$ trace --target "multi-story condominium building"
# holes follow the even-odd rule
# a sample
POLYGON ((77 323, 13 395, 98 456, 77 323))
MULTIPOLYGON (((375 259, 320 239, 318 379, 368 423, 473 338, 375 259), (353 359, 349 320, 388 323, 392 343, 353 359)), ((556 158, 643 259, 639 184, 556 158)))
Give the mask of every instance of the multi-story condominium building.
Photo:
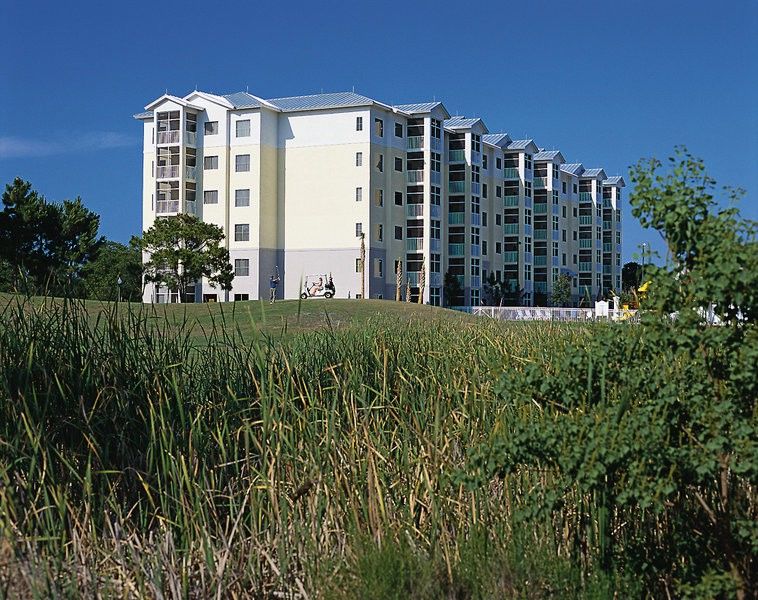
MULTIPOLYGON (((267 297, 270 274, 280 273, 284 298, 297 298, 308 275, 331 274, 339 297, 395 298, 397 264, 402 264, 403 284, 432 305, 444 304, 444 274, 458 278, 465 305, 477 305, 486 300, 487 282, 491 275, 509 291, 507 303, 548 304, 556 278, 563 273, 571 277, 574 302, 620 288, 621 177, 607 177, 603 169, 586 169, 580 164, 566 164, 561 152, 542 150, 534 140, 512 140, 507 133, 490 133, 482 119, 450 115, 440 101, 392 106, 352 92, 269 99, 242 92, 222 96, 196 91, 180 98, 166 93, 134 117, 144 123, 143 188, 143 228, 148 229, 157 218, 188 212, 223 228, 235 273, 232 292, 224 293, 199 280, 186 301, 229 301, 267 297), (365 244, 365 268, 361 268, 361 243, 365 244)), ((145 302, 177 301, 172 291, 146 285, 145 302)))

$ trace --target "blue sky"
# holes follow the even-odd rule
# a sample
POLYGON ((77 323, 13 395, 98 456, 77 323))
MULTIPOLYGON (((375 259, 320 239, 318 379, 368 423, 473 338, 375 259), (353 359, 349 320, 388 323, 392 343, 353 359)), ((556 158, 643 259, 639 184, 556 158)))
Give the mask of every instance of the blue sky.
MULTIPOLYGON (((77 196, 102 216, 101 231, 110 238, 123 241, 141 230, 141 125, 130 116, 166 90, 182 96, 195 88, 222 94, 246 89, 265 98, 351 89, 389 103, 442 99, 450 112, 483 117, 490 130, 532 137, 543 147, 560 149, 568 161, 604 167, 607 173, 627 175, 629 166, 642 156, 668 157, 677 143, 703 158, 718 183, 742 186, 749 191, 741 206, 744 214, 758 219, 758 1, 746 0, 718 3, 700 1, 550 2, 545 1, 456 3, 442 1, 397 3, 297 2, 192 2, 148 4, 105 2, 45 2, 12 0, 0 9, 5 23, 0 48, 0 183, 21 175, 51 201, 77 196)), ((644 240, 661 249, 657 234, 639 228, 625 207, 624 262, 644 240)))

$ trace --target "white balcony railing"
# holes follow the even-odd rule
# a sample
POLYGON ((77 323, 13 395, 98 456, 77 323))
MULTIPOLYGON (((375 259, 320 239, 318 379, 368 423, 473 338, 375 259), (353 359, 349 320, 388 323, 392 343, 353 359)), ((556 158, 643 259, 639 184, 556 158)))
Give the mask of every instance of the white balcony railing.
POLYGON ((421 217, 424 215, 424 204, 407 204, 406 209, 406 215, 408 218, 421 217))
POLYGON ((411 252, 423 250, 423 244, 424 238, 406 238, 406 247, 407 251, 411 252))
POLYGON ((173 214, 179 212, 179 200, 157 200, 156 203, 156 214, 160 215, 163 214, 173 214))
POLYGON ((179 165, 169 165, 165 166, 160 166, 156 167, 156 179, 178 178, 179 176, 180 169, 179 165))
POLYGON ((424 148, 424 136, 409 136, 407 139, 407 150, 416 150, 424 148))
POLYGON ((180 130, 174 130, 172 131, 162 131, 158 132, 157 139, 157 144, 178 144, 180 141, 180 130))
POLYGON ((424 180, 424 170, 412 170, 407 172, 407 183, 422 183, 424 180))

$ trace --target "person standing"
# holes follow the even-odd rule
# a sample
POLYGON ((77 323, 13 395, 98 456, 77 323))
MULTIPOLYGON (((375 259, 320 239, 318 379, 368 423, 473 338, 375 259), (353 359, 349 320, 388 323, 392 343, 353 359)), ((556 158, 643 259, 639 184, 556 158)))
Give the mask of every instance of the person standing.
POLYGON ((276 299, 277 286, 280 281, 278 275, 276 276, 272 275, 270 278, 270 303, 274 303, 276 299))

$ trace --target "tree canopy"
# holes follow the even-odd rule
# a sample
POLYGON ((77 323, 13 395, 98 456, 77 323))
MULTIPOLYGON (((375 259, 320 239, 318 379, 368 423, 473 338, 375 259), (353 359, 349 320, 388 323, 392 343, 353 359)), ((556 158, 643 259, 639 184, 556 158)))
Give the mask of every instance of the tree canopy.
POLYGON ((95 259, 89 262, 85 267, 83 273, 85 292, 87 297, 93 299, 114 301, 119 298, 119 289, 118 280, 121 279, 120 294, 121 299, 128 301, 140 301, 142 292, 142 261, 140 252, 137 248, 112 241, 106 241, 95 259))

